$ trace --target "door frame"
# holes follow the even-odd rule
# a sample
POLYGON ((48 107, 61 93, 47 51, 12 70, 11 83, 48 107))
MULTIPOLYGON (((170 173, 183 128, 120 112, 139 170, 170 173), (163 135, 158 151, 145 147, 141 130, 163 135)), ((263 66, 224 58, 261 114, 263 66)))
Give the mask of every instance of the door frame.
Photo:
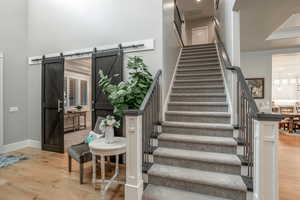
POLYGON ((3 75, 4 69, 4 55, 1 51, 0 54, 0 147, 4 145, 4 113, 4 102, 3 98, 4 82, 3 77, 5 76, 3 75))
POLYGON ((207 42, 208 44, 209 40, 209 27, 207 26, 200 26, 202 27, 198 27, 192 28, 191 33, 191 37, 192 35, 191 40, 192 46, 193 44, 193 31, 196 30, 206 30, 207 42))

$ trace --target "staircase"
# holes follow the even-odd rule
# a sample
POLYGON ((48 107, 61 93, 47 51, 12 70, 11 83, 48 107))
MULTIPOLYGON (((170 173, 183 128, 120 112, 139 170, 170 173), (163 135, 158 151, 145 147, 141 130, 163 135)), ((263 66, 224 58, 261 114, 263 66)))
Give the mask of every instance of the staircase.
POLYGON ((231 115, 228 111, 228 105, 226 101, 226 97, 222 74, 215 44, 200 45, 190 46, 183 48, 175 79, 173 84, 172 91, 168 105, 168 110, 165 114, 165 120, 162 126, 162 132, 158 137, 158 147, 154 152, 154 163, 148 172, 148 185, 143 195, 143 200, 225 200, 229 199, 238 200, 246 200, 246 195, 247 189, 241 177, 241 162, 236 154, 237 150, 237 143, 233 136, 233 128, 230 123, 231 115))

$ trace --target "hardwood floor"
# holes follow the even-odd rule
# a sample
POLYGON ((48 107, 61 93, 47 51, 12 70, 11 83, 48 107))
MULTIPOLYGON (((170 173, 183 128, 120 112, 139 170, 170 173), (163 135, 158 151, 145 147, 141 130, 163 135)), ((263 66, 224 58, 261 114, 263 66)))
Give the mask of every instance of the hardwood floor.
MULTIPOLYGON (((0 200, 84 200, 100 200, 100 190, 95 190, 91 183, 91 179, 92 172, 91 167, 91 163, 86 164, 84 179, 85 184, 81 185, 79 183, 79 172, 77 163, 73 161, 73 172, 69 174, 67 166, 67 158, 66 154, 59 154, 50 152, 42 151, 38 149, 30 148, 26 148, 13 153, 18 155, 22 154, 29 158, 29 159, 8 167, 0 169, 0 200)), ((108 191, 105 200, 124 200, 124 186, 113 184, 108 191)), ((125 171, 124 167, 121 167, 121 174, 124 175, 125 171)))
POLYGON ((290 136, 280 135, 279 150, 279 174, 280 200, 296 200, 300 199, 300 143, 300 136, 290 136))

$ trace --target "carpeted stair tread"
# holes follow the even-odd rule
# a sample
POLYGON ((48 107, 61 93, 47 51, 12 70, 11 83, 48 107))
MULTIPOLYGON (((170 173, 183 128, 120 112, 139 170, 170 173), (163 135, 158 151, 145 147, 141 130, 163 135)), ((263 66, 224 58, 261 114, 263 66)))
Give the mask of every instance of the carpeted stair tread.
POLYGON ((228 200, 230 199, 226 199, 212 196, 204 195, 198 193, 190 192, 162 186, 158 186, 149 184, 143 194, 143 200, 228 200))
POLYGON ((213 117, 211 116, 220 117, 230 117, 231 115, 230 113, 226 112, 202 112, 186 111, 168 111, 167 110, 166 115, 179 115, 183 116, 181 115, 190 116, 208 116, 213 117))
POLYGON ((225 97, 227 96, 223 93, 172 93, 171 96, 189 97, 213 97, 217 96, 218 97, 225 97))
POLYGON ((216 145, 225 146, 237 146, 237 144, 236 140, 233 139, 235 138, 221 137, 202 136, 190 135, 173 134, 167 133, 163 133, 158 136, 159 141, 160 140, 165 141, 170 141, 184 143, 204 144, 216 145))
POLYGON ((203 68, 191 69, 178 69, 177 72, 187 72, 200 71, 215 70, 221 70, 220 67, 209 68, 201 67, 203 68))
POLYGON ((246 192, 247 188, 241 177, 241 176, 234 175, 222 173, 211 172, 193 169, 183 168, 164 165, 154 164, 150 169, 148 173, 151 176, 156 176, 169 179, 170 180, 174 180, 188 182, 196 184, 207 185, 215 187, 222 188, 239 191, 246 192))
POLYGON ((182 52, 181 57, 188 56, 203 55, 210 55, 212 54, 217 55, 217 53, 216 49, 212 49, 212 50, 205 51, 195 52, 185 52, 187 53, 182 52))
POLYGON ((181 122, 174 122, 166 121, 161 124, 164 126, 171 126, 178 127, 195 128, 201 128, 212 129, 229 130, 233 130, 233 126, 229 124, 225 124, 209 123, 199 123, 181 122))
POLYGON ((174 105, 188 105, 203 106, 228 106, 228 103, 224 102, 178 102, 172 101, 174 102, 170 102, 167 104, 174 105))
POLYGON ((196 74, 177 74, 176 77, 183 77, 198 76, 209 76, 212 75, 210 76, 215 75, 220 75, 220 76, 223 74, 219 73, 199 73, 201 74, 198 73, 196 74))
POLYGON ((212 66, 210 65, 216 66, 220 66, 220 63, 218 62, 206 62, 208 63, 202 62, 204 63, 191 63, 179 64, 178 67, 180 68, 189 67, 193 67, 191 66, 195 67, 208 66, 208 65, 212 66))
POLYGON ((203 86, 175 86, 171 89, 209 89, 222 88, 226 88, 222 85, 205 85, 203 86))
POLYGON ((154 151, 154 156, 172 158, 183 160, 187 160, 200 161, 211 163, 217 163, 221 164, 232 165, 241 166, 241 162, 239 158, 235 155, 234 154, 216 153, 210 152, 196 151, 180 149, 166 148, 159 147, 159 148, 154 151))
POLYGON ((187 60, 192 59, 207 58, 218 58, 218 55, 215 53, 210 53, 212 54, 200 55, 187 55, 181 56, 180 60, 187 60))
POLYGON ((223 83, 223 79, 194 79, 190 80, 175 80, 175 84, 177 82, 208 82, 219 81, 223 83))

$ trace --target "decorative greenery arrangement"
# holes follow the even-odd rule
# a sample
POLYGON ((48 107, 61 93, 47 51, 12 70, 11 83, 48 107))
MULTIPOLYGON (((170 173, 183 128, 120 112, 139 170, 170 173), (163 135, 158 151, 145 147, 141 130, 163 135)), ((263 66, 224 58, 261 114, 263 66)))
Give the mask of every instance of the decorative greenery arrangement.
POLYGON ((83 107, 80 105, 78 105, 73 108, 76 108, 77 110, 81 110, 83 107))
POLYGON ((101 71, 99 73, 101 79, 99 82, 99 86, 103 89, 104 93, 108 96, 108 99, 114 108, 114 114, 121 117, 124 113, 124 110, 129 109, 138 109, 142 103, 153 81, 152 74, 148 71, 148 67, 144 63, 142 58, 137 56, 129 57, 128 64, 127 68, 130 70, 129 75, 128 81, 125 82, 123 81, 116 85, 111 83, 111 79, 101 71))
POLYGON ((120 126, 120 121, 117 121, 114 116, 108 115, 105 119, 101 121, 99 129, 100 128, 101 130, 105 130, 106 127, 112 127, 119 128, 120 126))

